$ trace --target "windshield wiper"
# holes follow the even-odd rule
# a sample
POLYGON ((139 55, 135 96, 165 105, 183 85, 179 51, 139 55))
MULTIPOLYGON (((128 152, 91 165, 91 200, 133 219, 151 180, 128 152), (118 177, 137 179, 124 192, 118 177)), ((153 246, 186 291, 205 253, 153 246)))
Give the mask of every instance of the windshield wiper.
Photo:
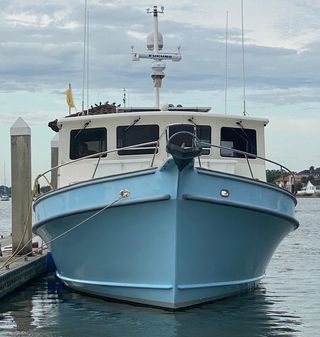
POLYGON ((141 117, 140 117, 136 119, 135 119, 131 125, 129 125, 125 130, 124 128, 124 132, 127 132, 129 129, 140 121, 141 117))
POLYGON ((78 132, 74 138, 75 140, 82 132, 82 131, 86 129, 91 122, 91 120, 89 121, 87 121, 84 125, 82 129, 78 131, 78 132))

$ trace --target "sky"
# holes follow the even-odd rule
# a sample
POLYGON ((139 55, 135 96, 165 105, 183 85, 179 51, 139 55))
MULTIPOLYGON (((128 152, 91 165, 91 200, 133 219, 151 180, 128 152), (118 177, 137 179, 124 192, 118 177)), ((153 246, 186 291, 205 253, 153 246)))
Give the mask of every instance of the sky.
MULTIPOLYGON (((159 29, 164 39, 164 52, 174 52, 181 46, 182 60, 178 63, 166 62, 166 74, 161 91, 161 101, 186 106, 212 106, 212 112, 225 113, 226 54, 226 21, 228 11, 228 68, 227 114, 243 114, 243 90, 241 32, 241 0, 164 0, 160 3, 151 3, 146 1, 102 0, 87 0, 89 31, 89 105, 106 101, 122 103, 123 87, 127 90, 128 106, 153 106, 154 102, 151 74, 151 60, 131 61, 131 47, 137 52, 146 52, 146 37, 152 30, 152 16, 145 11, 154 5, 164 6, 164 14, 159 15, 159 29)), ((311 166, 320 167, 320 39, 320 2, 311 0, 243 0, 246 110, 250 117, 267 117, 270 121, 266 129, 266 156, 297 172, 311 166)), ((76 106, 80 110, 82 97, 84 8, 85 0, 0 0, 0 186, 3 182, 5 165, 7 182, 10 186, 10 129, 18 117, 22 117, 31 128, 32 137, 32 168, 34 176, 50 168, 50 143, 55 134, 47 127, 48 122, 69 113, 64 93, 71 82, 76 106)))

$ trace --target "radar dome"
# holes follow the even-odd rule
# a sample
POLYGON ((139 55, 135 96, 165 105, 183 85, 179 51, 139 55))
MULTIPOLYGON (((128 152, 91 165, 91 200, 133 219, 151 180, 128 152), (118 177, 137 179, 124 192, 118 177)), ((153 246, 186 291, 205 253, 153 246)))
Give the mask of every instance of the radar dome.
MULTIPOLYGON (((148 50, 154 50, 154 34, 153 32, 149 34, 147 38, 147 46, 148 50)), ((160 51, 163 47, 163 37, 161 33, 159 31, 158 34, 158 48, 160 51)))

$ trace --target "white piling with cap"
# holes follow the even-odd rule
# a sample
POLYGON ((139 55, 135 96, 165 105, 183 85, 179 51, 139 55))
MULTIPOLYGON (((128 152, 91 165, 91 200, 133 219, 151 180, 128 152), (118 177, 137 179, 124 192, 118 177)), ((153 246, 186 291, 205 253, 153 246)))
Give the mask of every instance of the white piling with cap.
MULTIPOLYGON (((57 166, 58 164, 58 160, 59 140, 59 134, 57 133, 54 137, 51 142, 51 168, 53 168, 57 166)), ((51 186, 55 189, 57 188, 58 172, 58 170, 57 169, 53 169, 51 172, 51 186)))
POLYGON ((31 228, 32 218, 32 210, 31 206, 32 202, 31 160, 31 129, 23 119, 19 117, 10 129, 11 141, 11 175, 12 197, 12 247, 13 251, 20 250, 19 255, 29 254, 32 250, 32 244, 31 240, 32 234, 31 228))

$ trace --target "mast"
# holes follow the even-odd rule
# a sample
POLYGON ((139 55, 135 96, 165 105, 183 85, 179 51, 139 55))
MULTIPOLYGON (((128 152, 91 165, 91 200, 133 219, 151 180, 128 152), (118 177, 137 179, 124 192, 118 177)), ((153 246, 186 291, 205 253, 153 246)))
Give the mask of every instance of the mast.
POLYGON ((142 58, 145 58, 155 60, 152 64, 152 71, 151 78, 153 79, 155 98, 155 107, 158 108, 160 107, 160 91, 162 80, 165 76, 164 70, 166 66, 163 60, 169 60, 177 62, 181 60, 180 47, 177 53, 162 53, 158 52, 163 49, 163 38, 161 34, 158 30, 158 13, 164 13, 164 7, 162 6, 160 11, 157 6, 153 6, 153 10, 147 9, 148 14, 153 14, 153 32, 148 36, 147 41, 147 47, 150 52, 144 53, 137 53, 132 50, 132 61, 138 61, 142 58))
MULTIPOLYGON (((160 93, 161 81, 164 77, 165 64, 163 62, 159 61, 157 62, 153 62, 152 68, 153 72, 152 74, 152 78, 154 82, 155 100, 155 106, 158 107, 160 106, 160 93)), ((163 13, 163 6, 161 11, 158 11, 157 6, 154 6, 154 7, 153 11, 147 10, 147 13, 153 13, 153 40, 154 46, 153 51, 155 54, 159 53, 159 45, 158 18, 158 13, 163 13)))
POLYGON ((6 180, 6 166, 4 161, 4 188, 3 192, 4 190, 4 195, 7 195, 7 191, 6 180))
POLYGON ((245 49, 244 42, 244 27, 243 0, 241 0, 241 16, 242 34, 242 66, 243 84, 243 115, 245 116, 247 115, 246 106, 246 87, 245 68, 245 56, 244 47, 245 49))
POLYGON ((83 69, 82 88, 82 113, 84 113, 85 99, 85 91, 86 71, 86 59, 87 53, 86 55, 87 41, 87 0, 84 0, 84 25, 83 40, 84 38, 83 45, 83 69))
POLYGON ((6 186, 6 170, 5 161, 4 164, 4 186, 6 186))
POLYGON ((228 10, 226 13, 226 34, 225 57, 225 114, 227 114, 227 99, 228 81, 228 10))

